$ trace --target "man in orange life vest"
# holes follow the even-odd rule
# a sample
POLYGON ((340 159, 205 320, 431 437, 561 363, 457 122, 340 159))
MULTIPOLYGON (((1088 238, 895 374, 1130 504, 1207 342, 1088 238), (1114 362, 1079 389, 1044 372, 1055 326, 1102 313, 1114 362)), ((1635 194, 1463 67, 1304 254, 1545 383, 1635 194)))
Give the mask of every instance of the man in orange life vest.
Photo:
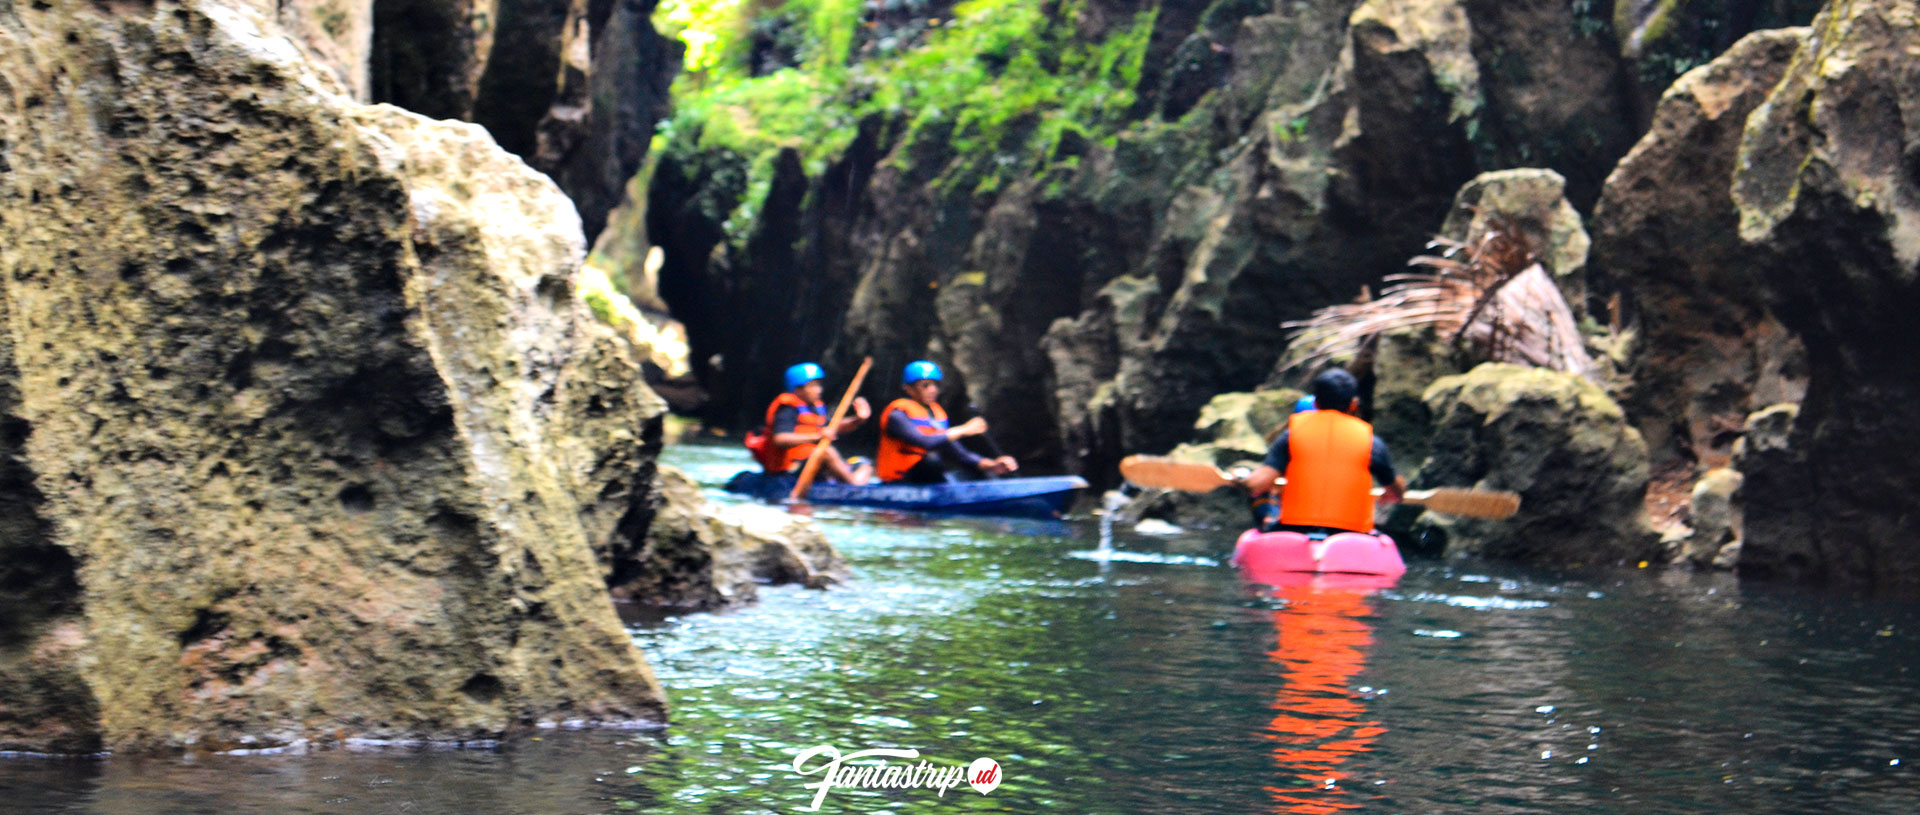
POLYGON ((845 483, 860 485, 868 483, 872 474, 872 465, 867 463, 851 466, 831 444, 833 439, 856 428, 871 416, 870 404, 862 397, 856 398, 852 407, 854 415, 843 419, 838 427, 829 433, 825 425, 831 420, 831 410, 822 402, 825 372, 818 364, 807 362, 791 366, 784 375, 788 391, 780 394, 769 406, 766 413, 766 434, 769 440, 768 456, 761 461, 771 472, 797 471, 811 456, 817 444, 824 440, 830 444, 821 458, 826 475, 845 483))
POLYGON ((1000 475, 1017 470, 1017 462, 1009 456, 984 458, 958 444, 957 439, 987 433, 986 420, 977 416, 956 427, 949 427, 946 413, 937 400, 942 373, 937 365, 929 361, 915 361, 906 366, 903 373, 904 389, 909 396, 892 401, 882 412, 878 470, 881 480, 886 482, 937 483, 948 480, 949 472, 968 471, 990 476, 1000 475))
MULTIPOLYGON (((1289 419, 1287 429, 1273 442, 1264 462, 1243 480, 1256 502, 1275 488, 1276 479, 1284 473, 1286 482, 1281 494, 1278 528, 1310 532, 1323 530, 1369 532, 1373 529, 1374 502, 1371 493, 1372 480, 1386 485, 1385 501, 1396 502, 1407 488, 1404 479, 1395 473, 1387 446, 1373 434, 1371 425, 1353 414, 1359 409, 1358 383, 1346 369, 1333 368, 1319 374, 1312 383, 1315 410, 1296 412, 1289 419)), ((1270 519, 1262 526, 1273 527, 1270 519)))

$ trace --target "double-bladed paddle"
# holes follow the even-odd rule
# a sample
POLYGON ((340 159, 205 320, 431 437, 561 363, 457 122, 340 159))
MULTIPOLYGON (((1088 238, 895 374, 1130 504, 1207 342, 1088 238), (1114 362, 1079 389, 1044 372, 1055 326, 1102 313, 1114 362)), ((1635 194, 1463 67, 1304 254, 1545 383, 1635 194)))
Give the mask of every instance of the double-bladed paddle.
MULTIPOLYGON (((1223 487, 1239 485, 1239 480, 1211 465, 1153 456, 1133 455, 1122 460, 1120 470, 1125 479, 1139 486, 1192 492, 1207 492, 1223 487)), ((1445 514, 1486 519, 1505 519, 1516 513, 1520 505, 1520 496, 1514 492, 1444 487, 1424 490, 1408 490, 1401 498, 1402 502, 1445 514)), ((1284 479, 1279 479, 1275 485, 1284 485, 1284 479)))

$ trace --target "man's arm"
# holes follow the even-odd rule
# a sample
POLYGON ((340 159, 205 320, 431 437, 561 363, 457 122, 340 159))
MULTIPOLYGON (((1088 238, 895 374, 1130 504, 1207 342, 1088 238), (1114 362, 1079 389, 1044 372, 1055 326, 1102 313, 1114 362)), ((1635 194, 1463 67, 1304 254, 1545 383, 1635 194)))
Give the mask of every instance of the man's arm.
POLYGON ((1369 465, 1369 469, 1376 482, 1386 487, 1385 502, 1394 503, 1399 501, 1406 490, 1406 483, 1403 477, 1397 474, 1393 465, 1390 452, 1384 442, 1376 436, 1373 439, 1369 465))
POLYGON ((836 431, 836 436, 851 432, 871 417, 871 408, 865 397, 856 397, 852 405, 852 415, 843 417, 836 431))
POLYGON ((1242 480, 1242 484, 1255 496, 1267 494, 1272 491, 1275 483, 1285 471, 1290 457, 1289 443, 1290 436, 1288 431, 1282 431, 1270 447, 1263 463, 1242 480))
POLYGON ((902 411, 895 411, 888 415, 883 432, 895 439, 938 453, 943 459, 965 463, 976 468, 980 466, 981 457, 953 441, 950 432, 924 432, 902 411))
POLYGON ((814 443, 820 440, 823 434, 815 432, 798 432, 798 409, 785 404, 776 410, 773 426, 772 440, 774 444, 783 447, 791 447, 806 444, 814 443))

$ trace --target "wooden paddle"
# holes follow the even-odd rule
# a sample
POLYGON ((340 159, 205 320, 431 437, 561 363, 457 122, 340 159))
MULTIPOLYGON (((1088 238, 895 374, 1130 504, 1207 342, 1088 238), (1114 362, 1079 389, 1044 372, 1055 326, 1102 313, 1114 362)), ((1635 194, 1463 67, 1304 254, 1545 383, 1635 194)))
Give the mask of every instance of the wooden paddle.
MULTIPOLYGON (((1135 455, 1125 458, 1120 465, 1121 474, 1129 481, 1141 486, 1192 492, 1207 492, 1223 487, 1239 485, 1239 480, 1213 466, 1159 457, 1135 455)), ((1401 498, 1402 502, 1446 514, 1485 519, 1505 519, 1516 513, 1520 505, 1520 496, 1512 492, 1458 488, 1437 488, 1424 490, 1409 490, 1401 498)), ((1284 486, 1284 479, 1278 479, 1275 486, 1284 486)), ((1383 490, 1375 489, 1374 495, 1383 494, 1383 490)))
POLYGON ((867 357, 863 361, 845 394, 840 401, 827 426, 827 431, 816 445, 804 466, 789 497, 788 501, 802 501, 816 476, 823 457, 871 366, 871 357, 867 357))

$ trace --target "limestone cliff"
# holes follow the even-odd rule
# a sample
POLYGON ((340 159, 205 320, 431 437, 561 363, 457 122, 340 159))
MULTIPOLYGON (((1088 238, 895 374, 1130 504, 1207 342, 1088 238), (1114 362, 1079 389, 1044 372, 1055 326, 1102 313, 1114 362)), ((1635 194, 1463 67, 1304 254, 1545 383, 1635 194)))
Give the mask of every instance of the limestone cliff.
POLYGON ((1686 73, 1662 98, 1651 129, 1610 175, 1593 219, 1596 295, 1619 298, 1621 323, 1636 335, 1627 364, 1633 377, 1622 402, 1648 443, 1656 472, 1703 470, 1726 465, 1747 413, 1767 405, 1800 398, 1806 384, 1805 356, 1798 340, 1771 314, 1761 283, 1761 265, 1740 238, 1731 190, 1744 123, 1778 82, 1809 30, 1788 29, 1751 34, 1710 64, 1686 73))
POLYGON ((38 748, 238 747, 346 737, 483 738, 534 720, 659 720, 663 696, 614 615, 593 545, 640 521, 660 402, 639 381, 625 346, 586 316, 572 283, 583 248, 577 216, 557 187, 496 146, 481 128, 356 103, 318 76, 285 34, 254 9, 217 0, 111 5, 59 1, 0 5, 0 306, 6 502, 7 606, 25 608, 0 639, 0 683, 61 693, 0 694, 0 743, 38 748))
POLYGON ((1805 342, 1810 374, 1805 398, 1791 424, 1790 457, 1757 456, 1747 478, 1769 496, 1790 492, 1791 500, 1747 503, 1740 566, 1742 573, 1802 576, 1912 591, 1920 587, 1920 551, 1913 548, 1907 516, 1920 476, 1912 451, 1920 447, 1920 336, 1913 319, 1920 302, 1920 128, 1920 2, 1834 0, 1821 13, 1778 84, 1746 122, 1732 186, 1740 234, 1759 266, 1769 308, 1805 342), (1768 462, 1798 459, 1786 471, 1768 470, 1768 462))

